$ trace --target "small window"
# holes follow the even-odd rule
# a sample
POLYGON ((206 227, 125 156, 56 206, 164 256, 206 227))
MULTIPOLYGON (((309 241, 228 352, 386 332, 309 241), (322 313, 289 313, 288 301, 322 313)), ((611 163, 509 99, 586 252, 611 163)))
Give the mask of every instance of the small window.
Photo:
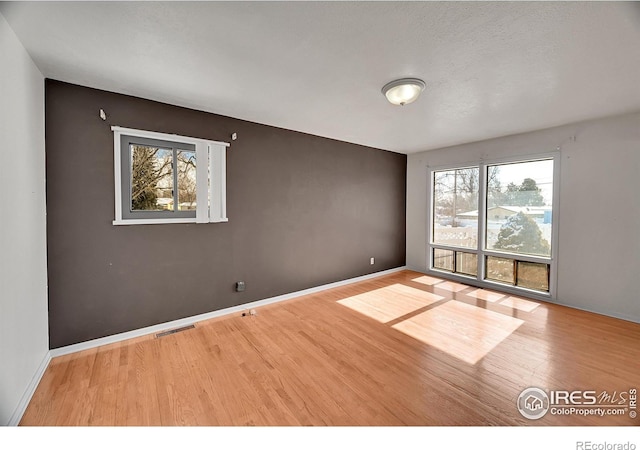
POLYGON ((488 256, 486 258, 486 278, 494 281, 503 282, 515 285, 514 280, 515 269, 514 271, 514 259, 488 256))
POLYGON ((221 222, 227 221, 226 214, 226 147, 230 144, 187 137, 116 127, 112 127, 114 134, 115 190, 116 203, 114 224, 194 223, 221 222))
POLYGON ((510 258, 486 256, 486 279, 497 282, 504 283, 519 287, 545 292, 549 291, 550 264, 531 262, 510 258))
POLYGON ((441 249, 433 249, 433 264, 434 268, 453 272, 454 268, 454 252, 449 250, 441 249))
POLYGON ((195 218, 197 202, 196 156, 195 145, 159 140, 155 140, 126 135, 121 135, 121 177, 122 219, 183 218, 195 218))
POLYGON ((475 276, 477 275, 477 266, 478 268, 477 254, 437 248, 433 248, 433 268, 436 269, 464 275, 475 276))
POLYGON ((476 254, 461 252, 456 252, 456 272, 472 276, 477 276, 477 269, 478 263, 476 254))
POLYGON ((517 274, 516 285, 522 287, 536 290, 545 291, 549 291, 549 265, 546 264, 518 261, 517 266, 517 274))

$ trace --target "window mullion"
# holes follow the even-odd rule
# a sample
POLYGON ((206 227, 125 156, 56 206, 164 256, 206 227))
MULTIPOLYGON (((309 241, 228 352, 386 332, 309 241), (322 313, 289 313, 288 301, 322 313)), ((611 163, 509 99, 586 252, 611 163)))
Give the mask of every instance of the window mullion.
POLYGON ((480 282, 485 279, 486 269, 485 270, 486 260, 484 252, 486 245, 486 216, 487 194, 487 164, 480 164, 479 167, 478 210, 478 229, 477 233, 478 237, 477 241, 478 249, 478 271, 477 278, 480 282))
POLYGON ((178 211, 178 174, 177 155, 178 151, 177 148, 172 148, 172 165, 173 187, 173 210, 174 212, 178 211))

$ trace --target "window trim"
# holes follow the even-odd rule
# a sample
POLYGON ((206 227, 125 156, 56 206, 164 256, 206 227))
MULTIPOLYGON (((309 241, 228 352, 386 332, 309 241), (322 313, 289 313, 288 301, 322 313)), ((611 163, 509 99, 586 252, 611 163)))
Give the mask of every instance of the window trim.
POLYGON ((556 299, 557 285, 559 215, 560 167, 560 151, 542 153, 483 160, 435 166, 427 165, 427 217, 426 272, 433 275, 476 286, 493 289, 516 295, 522 295, 547 301, 556 299), (485 225, 487 200, 486 187, 488 167, 495 165, 530 162, 547 159, 553 160, 552 227, 551 246, 551 254, 548 258, 531 255, 522 255, 499 251, 486 249, 486 232, 485 225), (435 172, 442 171, 468 168, 479 167, 478 237, 477 248, 468 248, 434 243, 434 214, 433 207, 435 194, 433 189, 435 172), (549 264, 549 291, 547 292, 506 284, 486 279, 486 256, 492 256, 513 259, 520 261, 542 263, 549 264), (437 269, 433 267, 433 248, 438 248, 455 251, 459 251, 476 254, 478 258, 478 273, 476 277, 437 269))
POLYGON ((230 143, 183 136, 115 126, 111 126, 114 136, 114 171, 115 203, 115 218, 112 223, 118 225, 158 224, 177 223, 210 223, 227 222, 226 207, 226 150, 230 143), (122 177, 123 171, 128 173, 129 169, 125 169, 121 166, 127 162, 122 160, 121 144, 123 135, 138 138, 159 140, 177 144, 195 145, 196 161, 207 161, 205 164, 198 163, 196 167, 196 195, 198 199, 206 199, 206 201, 197 201, 195 217, 174 217, 152 218, 123 218, 123 182, 122 177))

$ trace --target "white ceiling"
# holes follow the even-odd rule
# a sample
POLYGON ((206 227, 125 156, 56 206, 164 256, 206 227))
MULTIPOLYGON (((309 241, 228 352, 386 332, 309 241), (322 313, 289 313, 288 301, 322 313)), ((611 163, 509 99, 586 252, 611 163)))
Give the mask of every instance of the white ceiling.
POLYGON ((4 2, 0 9, 45 77, 136 96, 403 153, 410 153, 621 113, 640 110, 640 3, 508 2, 276 2, 76 2, 62 3, 4 2), (387 82, 400 77, 419 77, 428 84, 420 100, 401 108, 388 104, 379 89, 387 82))

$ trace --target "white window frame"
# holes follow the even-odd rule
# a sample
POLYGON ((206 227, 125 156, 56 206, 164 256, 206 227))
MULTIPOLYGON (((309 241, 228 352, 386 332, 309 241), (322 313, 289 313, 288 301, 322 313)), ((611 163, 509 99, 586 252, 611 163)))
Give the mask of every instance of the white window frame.
POLYGON ((165 224, 172 223, 216 223, 228 221, 226 209, 226 151, 229 143, 203 139, 115 126, 110 127, 114 134, 114 169, 115 191, 115 219, 113 225, 165 224), (122 164, 127 164, 121 157, 121 136, 127 136, 160 140, 195 145, 197 166, 196 167, 196 194, 197 200, 195 217, 175 217, 139 219, 131 219, 123 218, 122 211, 127 206, 122 204, 122 164))
POLYGON ((427 165, 427 174, 429 182, 427 199, 427 222, 428 230, 426 250, 426 272, 433 275, 451 279, 463 283, 543 300, 555 300, 557 287, 558 234, 559 228, 560 152, 549 152, 547 153, 477 161, 433 167, 427 165), (551 255, 547 258, 485 249, 486 232, 485 228, 486 208, 486 184, 488 167, 495 165, 535 161, 549 159, 553 160, 552 226, 551 247, 551 255), (434 215, 433 208, 435 192, 433 190, 435 172, 448 170, 452 170, 472 167, 479 167, 478 240, 477 248, 468 248, 445 245, 434 243, 434 231, 433 227, 434 215), (485 278, 486 256, 494 256, 540 263, 549 264, 549 291, 545 292, 502 283, 485 278), (475 276, 441 270, 433 267, 433 248, 453 251, 455 256, 455 251, 475 254, 478 258, 478 272, 475 276))

